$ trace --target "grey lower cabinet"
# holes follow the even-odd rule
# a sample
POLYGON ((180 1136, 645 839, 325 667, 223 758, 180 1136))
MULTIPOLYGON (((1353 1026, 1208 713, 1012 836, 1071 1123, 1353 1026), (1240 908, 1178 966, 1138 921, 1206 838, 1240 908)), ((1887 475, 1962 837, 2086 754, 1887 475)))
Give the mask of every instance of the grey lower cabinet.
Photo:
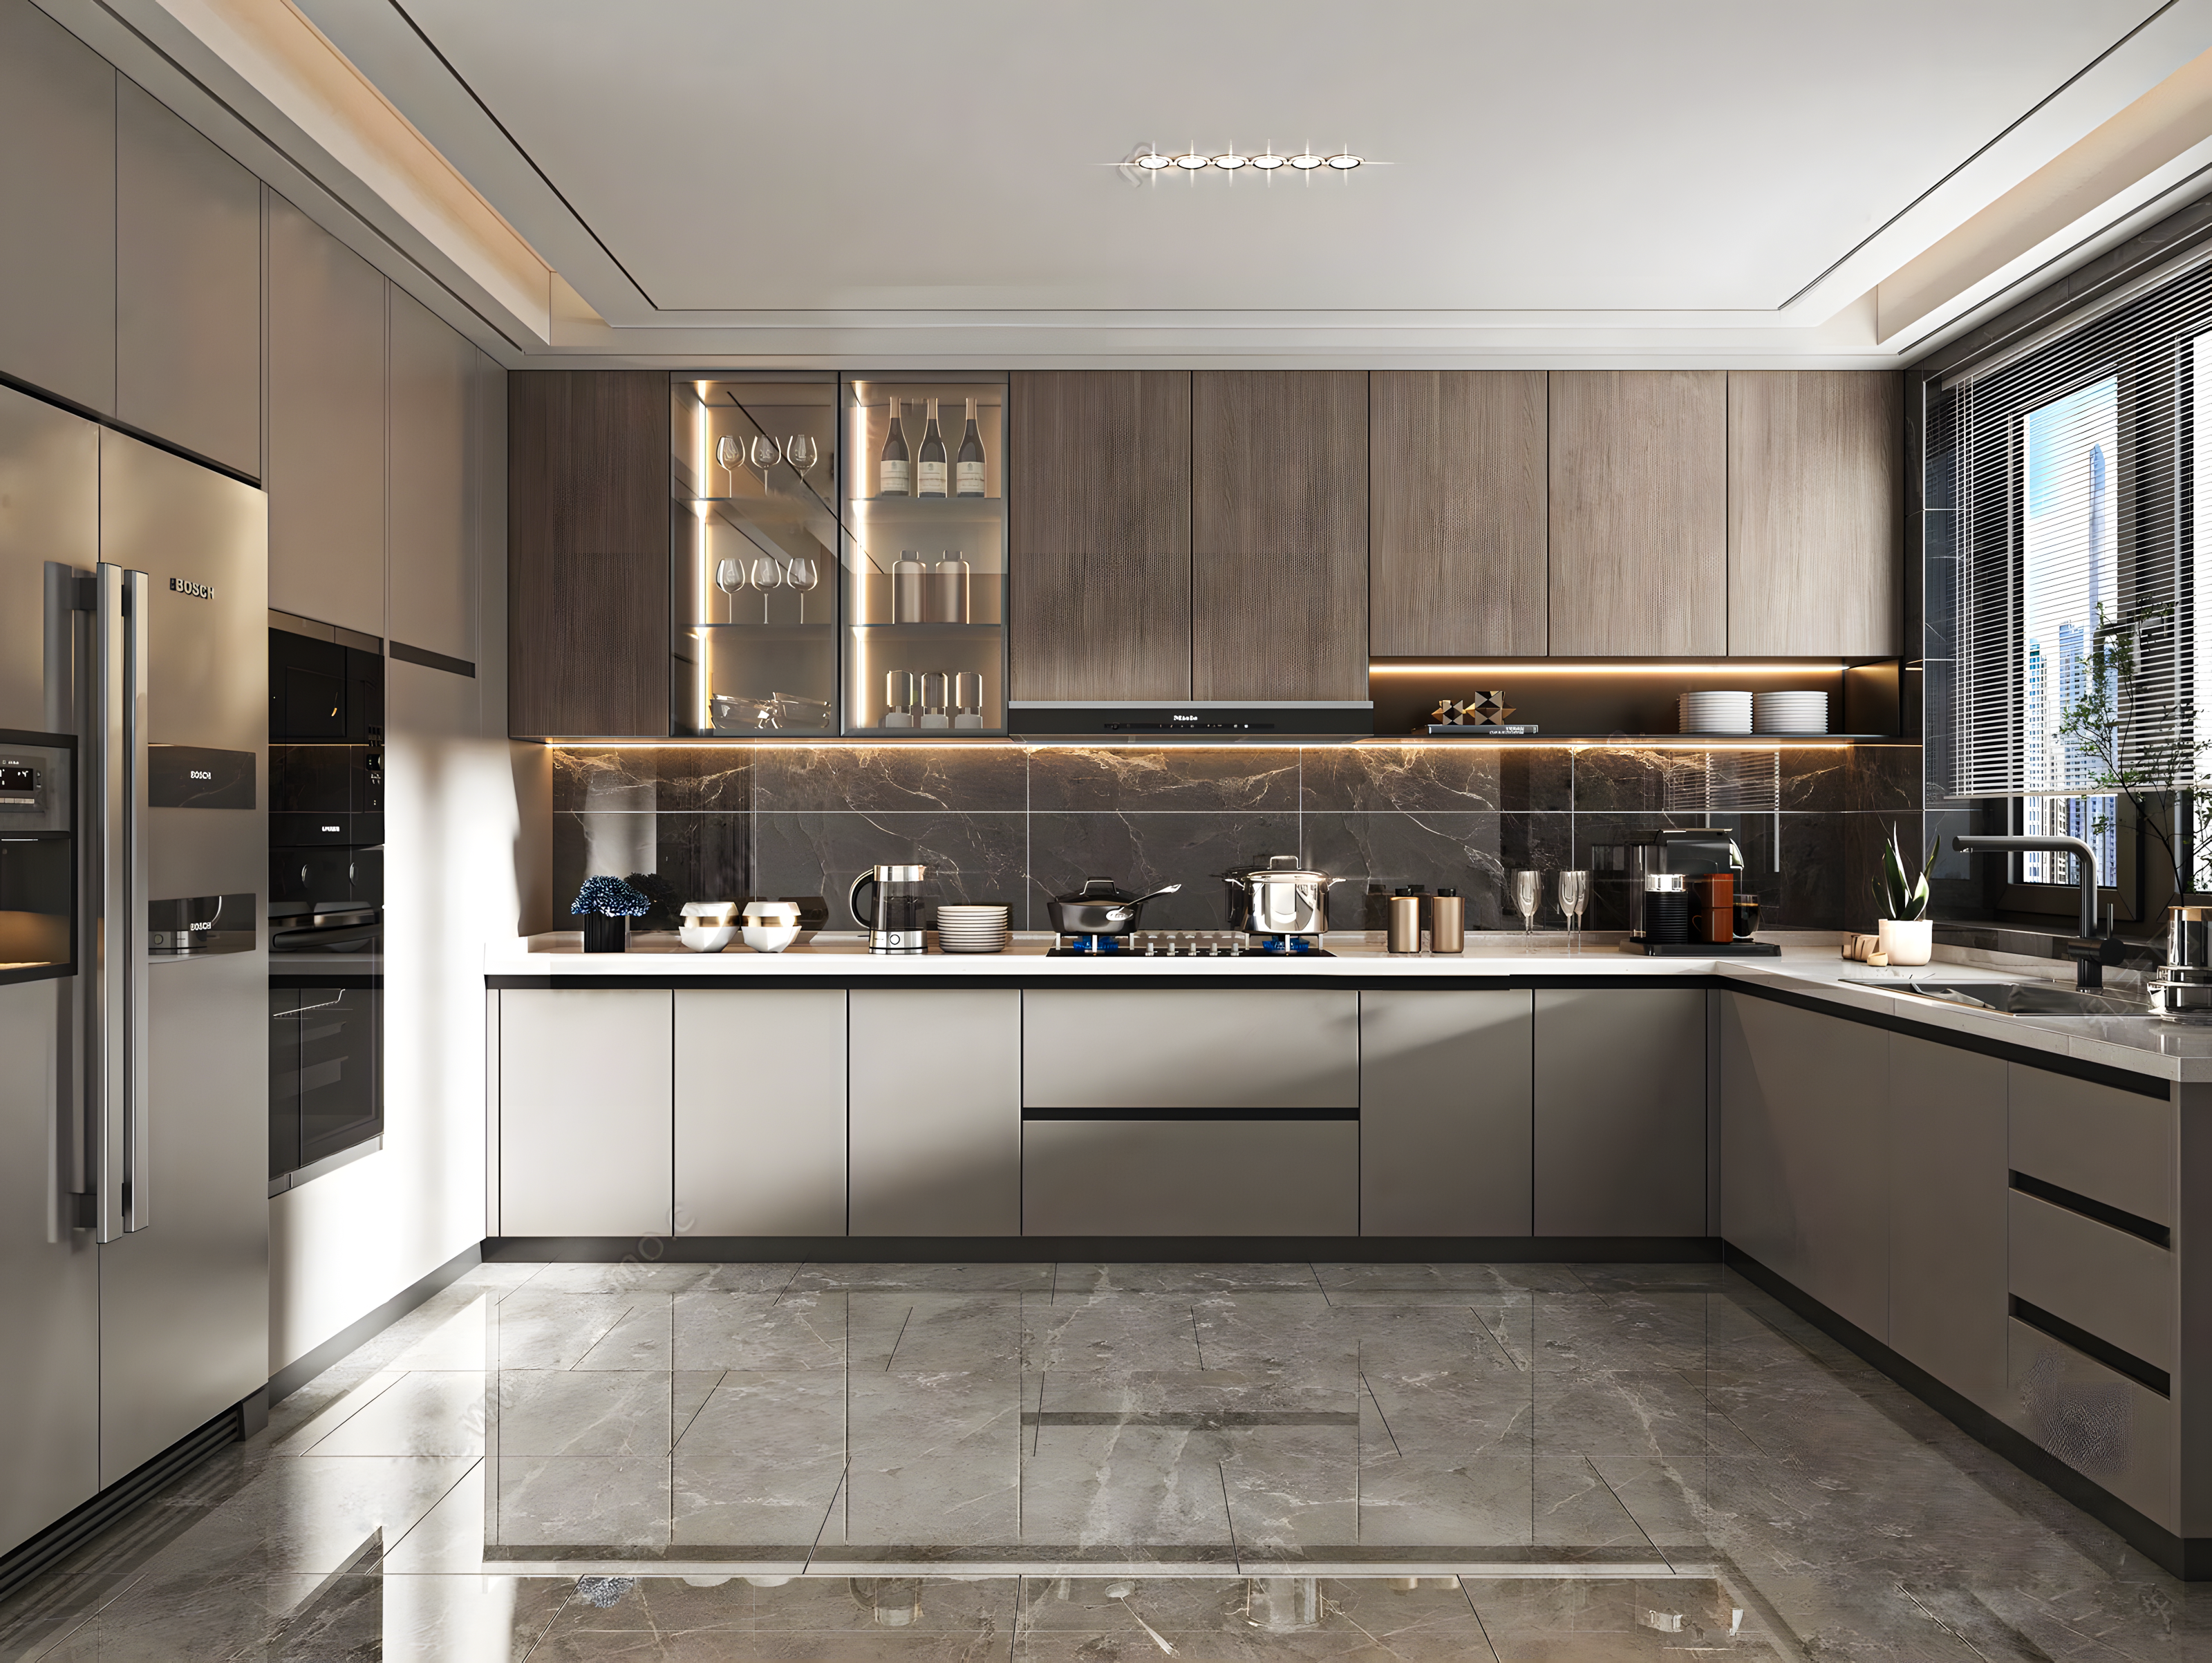
POLYGON ((1023 996, 1023 1233, 1033 1235, 1351 1235, 1359 1229, 1360 993, 1351 990, 1302 988, 1155 990, 1095 987, 1031 990, 1023 996))
POLYGON ((1359 997, 1359 1232, 1368 1235, 1528 1236, 1533 1229, 1533 998, 1528 989, 1364 991, 1359 997))
POLYGON ((2007 1392, 2007 1065, 2002 1060, 1905 1035, 1889 1036, 1888 1126, 1887 1344, 1903 1357, 1985 1410, 1999 1412, 2007 1392))
POLYGON ((1886 1344, 1888 1296, 1888 1033, 1871 1026, 1747 995, 1727 993, 1721 1025, 1721 1108, 1722 1229, 1725 1240, 1886 1344))
POLYGON ((1022 1230, 1022 993, 1013 989, 855 989, 848 994, 849 1231, 855 1236, 1012 1236, 1022 1230))
POLYGON ((1534 1232, 1540 1236, 1706 1236, 1705 992, 1700 988, 1546 988, 1534 992, 1534 1232))
POLYGON ((847 992, 842 988, 678 990, 673 995, 673 1132, 674 1223, 677 1233, 705 1236, 840 1236, 847 1228, 847 992))
POLYGON ((506 1236, 665 1236, 672 1229, 672 993, 666 990, 507 990, 500 994, 498 1039, 499 1096, 499 1235, 506 1236))
POLYGON ((1024 1124, 1023 1226, 1030 1235, 1349 1236, 1358 1231, 1359 1126, 1356 1119, 1222 1119, 1179 1116, 1159 1118, 1030 1118, 1024 1124))

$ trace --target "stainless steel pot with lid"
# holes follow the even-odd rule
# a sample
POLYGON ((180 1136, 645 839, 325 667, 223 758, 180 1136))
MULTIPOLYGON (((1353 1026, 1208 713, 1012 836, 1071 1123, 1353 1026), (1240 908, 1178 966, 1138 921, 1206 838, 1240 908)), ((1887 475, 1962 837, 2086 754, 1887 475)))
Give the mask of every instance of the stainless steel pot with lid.
POLYGON ((1226 879, 1246 895, 1246 917, 1241 926, 1253 935, 1316 936, 1327 932, 1328 890, 1342 880, 1317 871, 1300 869, 1295 855, 1272 856, 1267 868, 1226 879))
POLYGON ((2148 990, 2155 1012, 2165 1017, 2212 1017, 2212 906, 2179 903, 2169 907, 2166 961, 2148 982, 2148 990))

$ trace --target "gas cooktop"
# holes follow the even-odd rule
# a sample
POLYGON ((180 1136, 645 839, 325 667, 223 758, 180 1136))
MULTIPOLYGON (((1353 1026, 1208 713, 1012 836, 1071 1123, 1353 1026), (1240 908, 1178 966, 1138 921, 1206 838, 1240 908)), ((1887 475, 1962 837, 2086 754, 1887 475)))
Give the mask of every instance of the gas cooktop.
POLYGON ((1095 958, 1205 958, 1228 957, 1260 960, 1334 956, 1309 937, 1258 937, 1261 944, 1253 945, 1254 937, 1231 932, 1146 932, 1124 936, 1063 936, 1046 956, 1095 958))

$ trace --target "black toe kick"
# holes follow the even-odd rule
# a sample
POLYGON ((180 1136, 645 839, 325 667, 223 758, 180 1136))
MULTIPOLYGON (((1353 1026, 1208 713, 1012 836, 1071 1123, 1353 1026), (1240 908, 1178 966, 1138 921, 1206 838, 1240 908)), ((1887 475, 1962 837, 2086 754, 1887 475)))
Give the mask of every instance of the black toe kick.
POLYGON ((701 1237, 570 1236, 487 1239, 482 1254, 489 1262, 682 1263, 831 1263, 905 1264, 1085 1262, 1089 1263, 1284 1263, 1302 1261, 1340 1264, 1500 1263, 1635 1264, 1718 1263, 1722 1243, 1713 1237, 1416 1237, 1031 1236, 1017 1237, 701 1237))

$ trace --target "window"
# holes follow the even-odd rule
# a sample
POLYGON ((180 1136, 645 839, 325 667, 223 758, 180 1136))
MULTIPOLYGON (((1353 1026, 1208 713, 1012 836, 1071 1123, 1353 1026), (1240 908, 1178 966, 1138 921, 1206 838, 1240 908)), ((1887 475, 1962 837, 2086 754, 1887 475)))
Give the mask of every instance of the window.
MULTIPOLYGON (((2196 600, 2212 573, 2212 457, 2196 444, 2198 412, 2212 404, 2212 257, 2199 252, 2183 268, 2139 280, 1929 385, 1925 410, 1924 535, 1928 634, 1923 659, 1933 808, 1979 804, 1983 826, 2086 840, 2124 916, 2142 917, 2166 905, 2176 873, 2201 875, 2194 792, 2208 764, 2200 742, 2212 732, 2212 643, 2199 628, 2196 600)), ((2016 856, 1998 906, 2001 910, 2070 911, 2074 860, 2066 855, 2016 856)))

